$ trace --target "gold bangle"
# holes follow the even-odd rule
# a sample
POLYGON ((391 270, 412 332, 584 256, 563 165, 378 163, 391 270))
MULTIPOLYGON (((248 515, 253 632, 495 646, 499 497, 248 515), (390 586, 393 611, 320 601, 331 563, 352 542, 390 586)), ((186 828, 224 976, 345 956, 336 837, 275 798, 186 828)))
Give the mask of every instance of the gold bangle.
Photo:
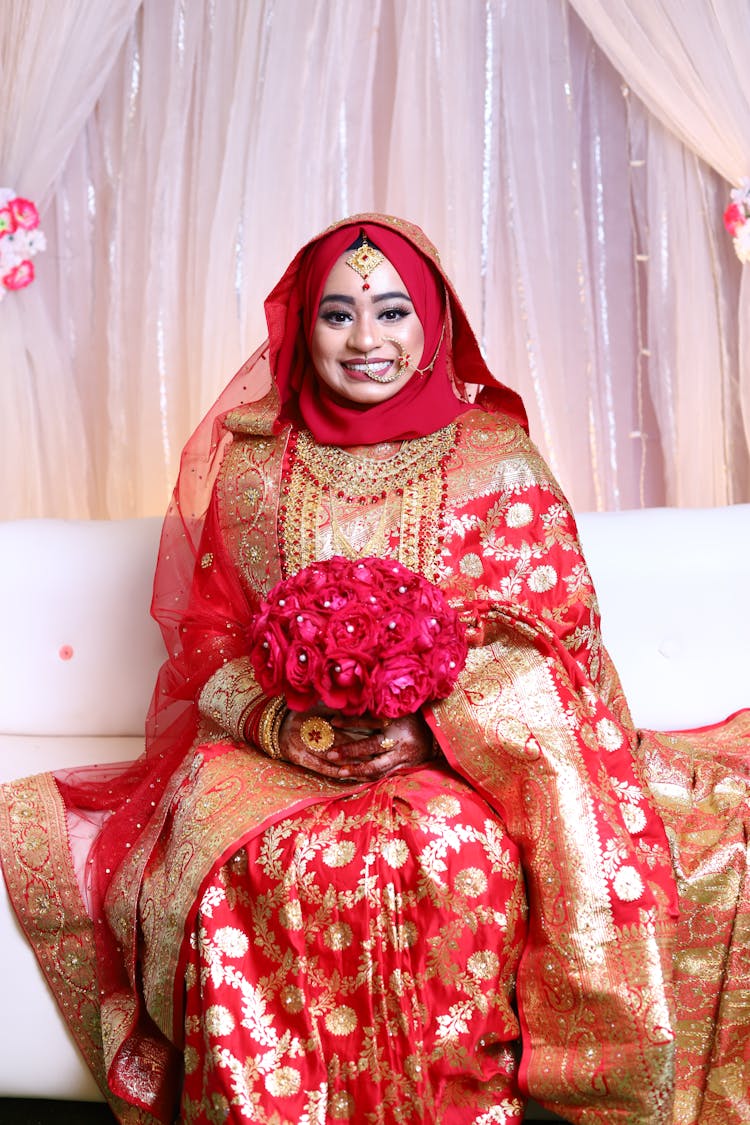
POLYGON ((279 732, 287 712, 287 707, 283 696, 278 696, 271 699, 264 708, 258 726, 258 741, 260 749, 270 758, 279 760, 283 757, 279 740, 279 732))

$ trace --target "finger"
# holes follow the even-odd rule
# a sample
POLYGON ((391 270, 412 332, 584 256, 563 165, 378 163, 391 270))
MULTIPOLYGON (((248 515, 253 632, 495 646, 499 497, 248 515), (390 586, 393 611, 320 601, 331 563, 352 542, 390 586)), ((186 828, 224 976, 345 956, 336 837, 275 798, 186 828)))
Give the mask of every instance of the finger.
POLYGON ((371 781, 378 780, 397 772, 413 767, 416 763, 379 757, 366 762, 351 764, 348 768, 348 773, 351 779, 357 781, 371 781))
POLYGON ((306 751, 300 750, 290 751, 287 757, 287 761, 314 774, 336 780, 350 780, 350 771, 348 767, 330 763, 322 758, 318 758, 306 751))
POLYGON ((337 729, 366 732, 367 734, 377 731, 383 730, 390 721, 370 714, 359 716, 349 716, 339 713, 331 716, 327 716, 332 725, 337 729))
POLYGON ((380 736, 370 736, 366 738, 338 743, 327 751, 324 756, 330 761, 338 761, 347 763, 366 762, 394 749, 390 746, 384 750, 380 740, 380 736))

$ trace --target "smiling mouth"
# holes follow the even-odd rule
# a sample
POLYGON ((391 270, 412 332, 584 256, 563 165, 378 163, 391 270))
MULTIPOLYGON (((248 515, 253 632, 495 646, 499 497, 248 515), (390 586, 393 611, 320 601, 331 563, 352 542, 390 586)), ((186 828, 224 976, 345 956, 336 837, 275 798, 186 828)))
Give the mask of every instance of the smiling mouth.
POLYGON ((372 381, 379 383, 389 383, 395 381, 401 373, 399 369, 392 371, 395 361, 386 359, 385 360, 355 361, 343 362, 342 366, 349 373, 355 375, 363 375, 372 381))

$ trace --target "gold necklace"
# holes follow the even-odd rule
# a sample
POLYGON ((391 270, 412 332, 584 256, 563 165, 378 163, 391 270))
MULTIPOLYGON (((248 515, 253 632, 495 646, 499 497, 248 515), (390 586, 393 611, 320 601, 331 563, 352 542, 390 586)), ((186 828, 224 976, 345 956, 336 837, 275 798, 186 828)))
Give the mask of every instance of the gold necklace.
POLYGON ((302 431, 298 434, 296 450, 297 456, 316 483, 331 490, 337 495, 356 499, 381 497, 390 492, 401 491, 418 477, 422 478, 438 470, 441 461, 455 444, 456 421, 437 432, 406 441, 394 455, 385 459, 375 459, 359 456, 338 447, 317 445, 308 431, 302 431))
POLYGON ((336 447, 316 445, 310 434, 302 430, 291 437, 289 466, 283 476, 279 510, 279 544, 283 574, 293 574, 316 559, 339 553, 354 560, 369 555, 384 557, 392 554, 405 565, 434 581, 436 571, 442 507, 445 501, 445 467, 456 440, 458 425, 454 423, 426 437, 406 440, 396 454, 385 459, 375 459, 336 447), (391 528, 397 537, 397 546, 390 543, 391 528))
POLYGON ((361 512, 352 520, 354 531, 349 537, 344 531, 336 497, 328 490, 332 539, 334 552, 352 560, 373 556, 382 557, 386 554, 386 530, 388 515, 388 500, 382 501, 378 504, 379 512, 374 529, 367 535, 365 512, 361 512))

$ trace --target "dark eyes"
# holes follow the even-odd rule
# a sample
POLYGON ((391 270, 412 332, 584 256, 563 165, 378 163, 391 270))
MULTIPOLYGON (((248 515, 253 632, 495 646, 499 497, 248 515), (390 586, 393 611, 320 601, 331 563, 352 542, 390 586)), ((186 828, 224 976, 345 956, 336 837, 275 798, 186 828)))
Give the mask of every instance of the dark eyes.
MULTIPOLYGON (((410 315, 413 310, 405 306, 389 306, 379 311, 377 315, 378 320, 385 323, 395 323, 410 315)), ((351 310, 342 310, 330 309, 320 314, 320 319, 333 326, 341 326, 351 324, 353 317, 351 310)))
POLYGON ((330 310, 320 314, 320 319, 329 324, 337 326, 350 323, 351 318, 351 313, 340 311, 330 310))
POLYGON ((404 306, 397 306, 382 310, 379 315, 378 319, 386 321, 395 321, 400 320, 409 315, 412 310, 404 306))

